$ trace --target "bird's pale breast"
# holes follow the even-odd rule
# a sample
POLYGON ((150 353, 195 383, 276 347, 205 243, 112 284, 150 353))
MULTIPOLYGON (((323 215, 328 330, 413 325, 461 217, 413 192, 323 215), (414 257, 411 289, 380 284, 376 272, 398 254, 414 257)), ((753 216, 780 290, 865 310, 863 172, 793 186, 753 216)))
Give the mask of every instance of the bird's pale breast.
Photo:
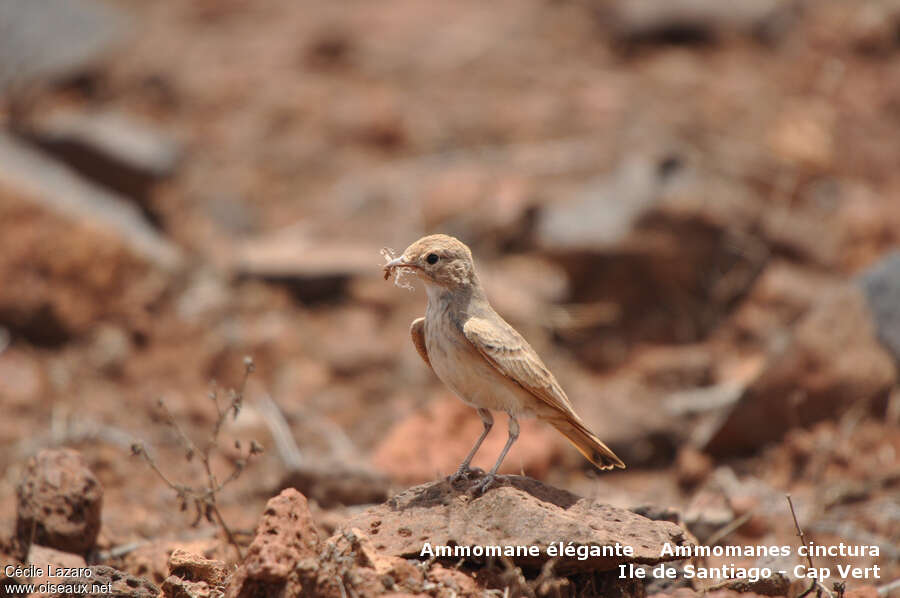
POLYGON ((506 412, 515 415, 527 415, 533 412, 532 406, 538 401, 531 394, 496 370, 467 340, 446 309, 439 306, 433 310, 430 304, 425 323, 425 342, 430 362, 435 373, 447 386, 465 402, 471 406, 506 412))

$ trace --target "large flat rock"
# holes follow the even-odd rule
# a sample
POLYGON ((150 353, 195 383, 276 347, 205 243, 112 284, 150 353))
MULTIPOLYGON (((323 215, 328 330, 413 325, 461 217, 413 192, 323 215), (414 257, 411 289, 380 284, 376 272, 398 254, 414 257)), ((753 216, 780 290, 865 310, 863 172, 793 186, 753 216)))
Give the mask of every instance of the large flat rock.
POLYGON ((790 429, 837 417, 855 404, 860 404, 886 394, 896 382, 898 374, 894 359, 878 339, 878 323, 863 292, 855 285, 848 284, 833 289, 820 298, 797 322, 785 342, 774 344, 770 350, 764 367, 725 416, 704 447, 705 451, 717 456, 729 456, 752 453, 769 443, 777 441, 790 429))
POLYGON ((611 570, 624 563, 654 564, 675 559, 661 554, 667 543, 672 547, 692 544, 683 530, 673 523, 657 521, 549 486, 530 478, 518 476, 503 476, 482 496, 473 499, 466 493, 467 487, 452 487, 445 481, 433 482, 414 487, 356 516, 347 523, 346 529, 357 528, 367 535, 379 552, 402 557, 420 557, 426 542, 432 547, 445 546, 475 547, 500 546, 537 546, 539 555, 510 557, 519 566, 538 567, 551 558, 547 553, 551 545, 558 547, 559 543, 601 551, 606 546, 609 553, 619 543, 623 553, 626 546, 633 549, 633 556, 609 554, 581 559, 576 554, 560 556, 556 566, 557 572, 611 570))
POLYGON ((125 16, 110 3, 87 0, 43 0, 39 2, 28 0, 3 0, 0 4, 0 92, 41 79, 47 80, 74 74, 97 59, 123 37, 127 24, 125 16))

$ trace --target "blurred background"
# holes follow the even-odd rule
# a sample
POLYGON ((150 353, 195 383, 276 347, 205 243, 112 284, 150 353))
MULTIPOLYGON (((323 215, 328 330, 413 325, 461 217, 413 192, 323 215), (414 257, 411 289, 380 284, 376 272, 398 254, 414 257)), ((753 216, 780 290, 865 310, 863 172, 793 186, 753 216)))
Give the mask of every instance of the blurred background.
MULTIPOLYGON (((791 491, 809 536, 819 543, 880 544, 885 579, 900 576, 900 392, 897 385, 900 315, 900 3, 884 0, 761 0, 734 5, 713 0, 500 0, 496 2, 167 0, 1 0, 0 9, 0 531, 14 527, 16 486, 25 460, 43 447, 67 446, 79 449, 105 488, 100 548, 151 540, 151 548, 123 556, 122 569, 157 576, 160 547, 193 542, 214 550, 211 526, 189 527, 190 514, 178 514, 172 492, 128 452, 137 438, 173 478, 197 476, 159 412, 159 398, 188 432, 202 437, 216 416, 207 391, 240 385, 245 354, 256 361, 241 416, 222 436, 258 440, 267 450, 218 500, 235 529, 251 530, 267 499, 288 483, 311 497, 318 524, 328 533, 360 505, 453 472, 481 430, 480 418, 440 384, 409 343, 408 324, 424 313, 425 295, 382 280, 380 249, 401 250, 427 232, 451 233, 470 245, 493 304, 541 353, 586 421, 630 466, 626 471, 600 475, 551 428, 529 421, 504 468, 619 506, 671 508, 700 541, 793 544, 794 532, 783 494, 791 491)), ((475 463, 491 465, 506 438, 502 418, 475 463)), ((213 464, 226 473, 237 454, 227 441, 213 464)))

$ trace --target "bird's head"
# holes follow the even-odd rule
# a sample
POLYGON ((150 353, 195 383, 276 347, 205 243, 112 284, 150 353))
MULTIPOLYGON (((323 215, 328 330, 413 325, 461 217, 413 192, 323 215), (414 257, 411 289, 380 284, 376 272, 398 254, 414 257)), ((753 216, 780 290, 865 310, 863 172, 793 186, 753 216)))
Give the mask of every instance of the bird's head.
POLYGON ((407 247, 402 255, 388 262, 384 267, 386 276, 396 268, 407 268, 413 270, 428 286, 433 285, 450 289, 477 284, 472 254, 469 248, 456 238, 441 234, 425 236, 407 247))

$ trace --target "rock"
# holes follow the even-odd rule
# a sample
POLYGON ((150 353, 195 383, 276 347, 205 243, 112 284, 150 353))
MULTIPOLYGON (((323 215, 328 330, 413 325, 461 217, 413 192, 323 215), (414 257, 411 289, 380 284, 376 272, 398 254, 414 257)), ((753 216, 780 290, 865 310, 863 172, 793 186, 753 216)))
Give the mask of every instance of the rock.
POLYGON ((694 494, 684 513, 683 520, 685 525, 690 532, 702 542, 712 536, 721 529, 736 519, 734 512, 728 503, 727 497, 720 491, 708 488, 704 488, 694 494))
POLYGON ((782 34, 791 20, 791 3, 782 3, 775 0, 765 0, 729 9, 714 0, 677 0, 660 5, 652 0, 621 0, 614 3, 611 11, 604 15, 611 26, 613 33, 620 41, 630 43, 668 42, 693 43, 714 41, 721 35, 734 32, 766 38, 782 34))
POLYGON ((673 590, 667 590, 657 593, 649 594, 649 598, 761 598, 761 595, 750 592, 742 592, 725 588, 709 591, 701 590, 697 590, 687 587, 680 587, 673 590))
MULTIPOLYGON (((601 504, 543 484, 533 479, 517 476, 504 476, 481 497, 471 499, 464 489, 454 489, 445 481, 429 483, 412 488, 352 518, 345 529, 360 528, 380 552, 393 556, 422 558, 426 542, 430 547, 459 546, 537 546, 540 555, 518 556, 510 558, 516 565, 538 568, 550 558, 547 554, 548 547, 571 541, 573 546, 614 548, 616 544, 633 547, 634 556, 596 556, 580 560, 575 556, 561 556, 556 565, 556 572, 612 570, 622 563, 657 564, 671 559, 659 556, 666 543, 676 546, 691 544, 682 528, 667 522, 655 522, 629 511, 601 504)), ((484 560, 471 556, 474 561, 484 560)))
POLYGON ((164 598, 212 598, 222 595, 217 593, 204 581, 190 581, 182 579, 176 576, 169 576, 164 581, 161 588, 164 598))
POLYGON ((83 594, 73 593, 58 594, 58 598, 71 598, 75 596, 94 597, 100 595, 110 595, 122 598, 161 598, 160 588, 145 579, 133 576, 108 566, 91 566, 90 571, 90 576, 83 576, 71 579, 72 584, 87 584, 88 592, 83 594))
POLYGON ((825 275, 816 270, 794 264, 785 260, 773 260, 759 276, 745 298, 729 319, 728 326, 723 327, 726 334, 736 334, 737 341, 749 339, 764 343, 779 334, 793 323, 814 305, 822 297, 840 286, 840 281, 836 277, 825 275))
POLYGON ((455 168, 448 168, 424 179, 421 192, 421 207, 424 230, 441 230, 475 239, 490 239, 494 242, 513 241, 527 235, 529 215, 533 208, 533 193, 524 177, 519 175, 499 173, 482 163, 468 163, 455 168))
POLYGON ((598 368, 623 362, 632 344, 682 344, 704 340, 751 285, 766 257, 765 248, 741 234, 760 218, 761 201, 746 184, 685 163, 688 157, 678 153, 626 157, 614 171, 595 179, 559 201, 544 205, 538 214, 535 237, 542 254, 566 270, 570 291, 567 301, 577 305, 607 306, 601 317, 583 318, 577 328, 569 326, 566 341, 583 361, 598 368), (712 281, 703 273, 728 272, 728 277, 712 281))
POLYGON ((418 593, 423 590, 424 573, 417 565, 403 558, 382 554, 374 548, 372 540, 360 530, 349 528, 335 535, 326 542, 324 553, 326 557, 320 564, 317 584, 316 595, 331 596, 342 596, 341 591, 336 582, 343 572, 353 593, 365 595, 374 595, 383 593, 386 588, 396 592, 418 593))
POLYGON ((730 580, 715 585, 711 590, 716 590, 725 589, 745 595, 749 593, 764 596, 788 596, 791 584, 791 580, 785 575, 775 570, 771 576, 752 581, 746 578, 730 580))
POLYGON ((186 579, 204 581, 211 585, 216 586, 220 585, 224 582, 227 575, 224 561, 210 559, 179 549, 174 549, 168 560, 169 575, 173 575, 186 579))
POLYGON ((228 554, 233 554, 231 547, 223 544, 216 538, 206 538, 187 541, 173 538, 161 538, 148 543, 143 543, 126 554, 120 559, 113 562, 114 566, 137 576, 144 577, 157 584, 161 584, 170 575, 169 562, 170 555, 176 551, 181 551, 201 556, 208 559, 218 556, 226 558, 228 554))
POLYGON ((486 292, 496 310, 506 319, 529 337, 534 335, 519 327, 530 326, 535 327, 535 333, 541 332, 540 326, 547 327, 556 325, 552 311, 554 304, 564 300, 568 293, 568 282, 565 272, 558 266, 546 260, 530 256, 514 256, 477 265, 483 273, 481 277, 486 292))
POLYGON ((46 449, 28 461, 17 489, 16 535, 21 543, 28 545, 33 537, 34 543, 72 553, 85 554, 93 548, 100 529, 103 488, 79 453, 71 449, 46 449))
POLYGON ((246 598, 259 595, 279 595, 294 596, 310 590, 315 585, 315 573, 319 547, 319 538, 305 497, 294 489, 290 488, 269 500, 256 530, 256 534, 243 563, 233 575, 226 594, 230 598, 246 598))
POLYGON ((0 132, 0 162, 6 166, 0 173, 0 184, 19 192, 27 199, 53 211, 82 223, 87 222, 92 226, 110 232, 139 256, 167 270, 177 269, 181 265, 182 256, 179 249, 155 230, 145 219, 139 208, 121 196, 100 187, 83 178, 65 166, 28 147, 8 134, 0 132))
POLYGON ((101 324, 93 330, 91 342, 86 351, 87 358, 94 369, 112 375, 120 374, 132 352, 131 339, 129 334, 121 328, 110 324, 101 324))
MULTIPOLYGON (((629 467, 656 467, 669 466, 690 429, 673 425, 673 416, 661 406, 658 391, 649 388, 632 372, 623 369, 621 374, 612 376, 574 377, 563 382, 566 392, 575 402, 576 409, 592 431, 606 443, 629 467)), ((568 448, 565 443, 563 457, 572 459, 571 466, 585 466, 586 462, 578 452, 568 448)))
POLYGON ((27 563, 36 567, 41 573, 31 579, 31 583, 38 585, 51 583, 56 584, 64 584, 75 583, 71 577, 62 578, 49 573, 49 567, 60 568, 72 568, 83 570, 87 568, 85 560, 83 556, 34 544, 30 547, 27 559, 27 563))
POLYGON ((27 353, 14 349, 8 349, 0 352, 0 401, 8 408, 14 408, 29 405, 38 398, 45 388, 45 380, 38 361, 35 357, 27 353))
POLYGON ((282 284, 303 301, 318 301, 330 298, 342 292, 348 280, 356 276, 372 276, 383 262, 379 255, 379 247, 337 240, 311 238, 294 227, 263 237, 247 240, 237 246, 231 259, 231 269, 238 276, 261 279, 282 284))
POLYGON ((101 595, 111 595, 126 598, 159 598, 160 590, 153 584, 142 578, 133 576, 108 566, 99 566, 86 567, 84 557, 33 544, 29 553, 28 562, 41 570, 43 575, 31 578, 30 583, 38 586, 42 584, 56 584, 57 590, 39 594, 51 598, 60 598, 91 597, 101 595), (49 565, 59 568, 69 568, 73 575, 62 576, 49 574, 49 565))
POLYGON ((896 360, 900 363, 900 251, 894 251, 864 272, 860 277, 858 281, 865 295, 874 318, 877 336, 891 352, 896 360))
POLYGON ((715 456, 730 455, 750 452, 782 437, 789 429, 836 417, 856 402, 869 400, 884 394, 894 383, 897 377, 894 361, 877 339, 875 322, 862 293, 854 286, 844 286, 826 295, 797 323, 789 341, 770 349, 767 366, 750 385, 708 440, 704 450, 715 456))
POLYGON ((123 16, 114 6, 91 0, 52 0, 36 3, 25 0, 6 0, 0 4, 0 21, 3 25, 0 37, 0 92, 41 79, 53 79, 75 74, 106 51, 122 35, 123 16))
POLYGON ((394 362, 394 356, 384 350, 383 335, 383 324, 378 316, 373 310, 361 307, 334 308, 333 314, 319 322, 309 324, 311 329, 317 337, 317 355, 329 365, 334 373, 340 376, 351 377, 356 376, 367 369, 380 369, 390 367, 394 362), (347 342, 351 337, 354 342, 347 342))
POLYGON ((588 183, 569 200, 545 206, 540 213, 536 232, 539 245, 552 250, 592 249, 615 246, 623 241, 631 232, 639 218, 659 202, 659 189, 667 184, 666 177, 660 173, 658 164, 644 156, 637 156, 625 160, 613 173, 599 177, 588 183))
POLYGON ((735 530, 745 538, 760 539, 771 531, 772 525, 767 513, 768 509, 763 509, 763 500, 759 496, 752 494, 739 494, 731 497, 730 502, 735 514, 736 518, 747 517, 747 520, 735 530))
POLYGON ((704 481, 713 470, 713 461, 709 456, 699 451, 692 447, 684 447, 679 452, 676 458, 675 465, 675 471, 676 477, 680 486, 687 489, 696 487, 704 481))
POLYGON ((454 594, 461 597, 474 598, 485 595, 484 589, 480 587, 473 578, 454 568, 446 568, 438 563, 434 563, 429 569, 427 575, 428 581, 448 590, 454 594))
POLYGON ((205 268, 192 271, 187 286, 177 299, 175 304, 175 308, 179 318, 193 324, 210 321, 222 315, 229 306, 233 298, 233 294, 223 277, 211 269, 205 268))
POLYGON ((645 383, 661 390, 675 390, 707 386, 713 381, 713 355, 709 348, 703 345, 688 345, 686 346, 670 346, 654 347, 641 353, 636 359, 634 366, 640 371, 645 383))
POLYGON ((835 145, 835 130, 836 113, 832 106, 826 102, 817 100, 804 102, 795 101, 789 104, 778 117, 768 134, 768 142, 773 155, 787 165, 817 172, 827 171, 831 167, 837 152, 835 145))
POLYGON ((31 118, 25 126, 24 134, 42 148, 60 159, 85 176, 123 195, 145 202, 152 186, 175 171, 182 151, 174 139, 124 113, 99 111, 92 112, 70 109, 58 109, 48 114, 31 118))
POLYGON ((871 586, 863 586, 855 588, 846 591, 844 595, 845 598, 878 598, 882 596, 877 587, 871 586))
POLYGON ((204 598, 217 595, 221 595, 227 574, 224 562, 205 558, 177 548, 170 556, 168 562, 169 576, 163 581, 162 588, 166 598, 204 598))
POLYGON ((323 507, 328 508, 340 505, 370 504, 384 500, 388 495, 389 481, 385 476, 363 463, 347 463, 342 461, 326 459, 320 462, 302 463, 298 466, 290 468, 278 484, 282 488, 294 488, 323 507))
MULTIPOLYGON (((0 181, 0 222, 4 223, 4 251, 0 253, 0 278, 5 282, 0 288, 0 326, 5 326, 13 337, 39 347, 59 347, 76 337, 95 332, 98 323, 113 321, 130 333, 147 331, 143 328, 150 325, 150 307, 166 291, 169 281, 167 274, 136 253, 127 239, 91 216, 79 220, 63 215, 43 202, 17 194, 5 188, 0 181)), ((70 194, 70 188, 56 189, 63 194, 70 194)), ((78 189, 72 189, 74 201, 78 199, 78 189)), ((0 179, 5 179, 7 172, 4 168, 0 173, 0 179)), ((57 377, 47 375, 52 382, 57 377)))
MULTIPOLYGON (((414 412, 391 428, 377 447, 372 460, 375 467, 389 475, 392 479, 404 484, 418 483, 454 473, 483 429, 482 422, 475 411, 455 397, 447 397, 433 402, 422 412, 414 412)), ((551 465, 560 455, 565 442, 552 428, 535 420, 523 420, 520 435, 501 467, 501 473, 517 473, 523 470, 530 475, 541 477, 547 473, 551 465)), ((507 439, 505 418, 498 417, 490 434, 485 440, 471 465, 487 470, 492 466, 507 439)))

